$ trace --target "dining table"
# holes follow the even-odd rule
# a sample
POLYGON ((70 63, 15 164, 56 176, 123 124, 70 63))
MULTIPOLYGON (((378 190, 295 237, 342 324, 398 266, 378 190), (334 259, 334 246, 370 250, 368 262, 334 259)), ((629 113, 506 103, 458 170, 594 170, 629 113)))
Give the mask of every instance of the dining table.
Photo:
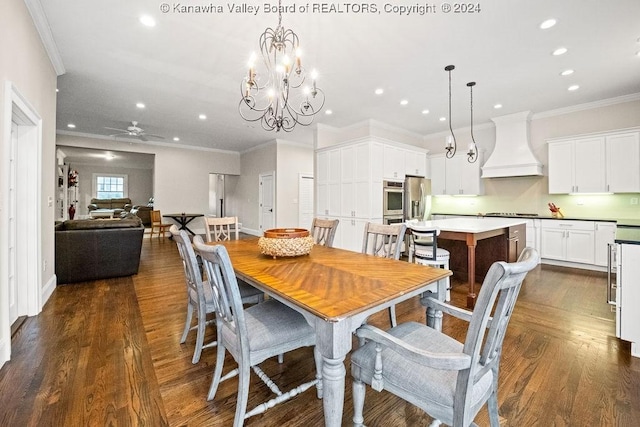
MULTIPOLYGON (((421 295, 431 283, 438 282, 435 297, 443 301, 446 293, 446 284, 444 279, 452 274, 449 270, 368 255, 346 250, 314 245, 309 254, 295 257, 274 257, 261 254, 257 237, 209 244, 223 244, 228 251, 235 273, 238 277, 303 315, 316 332, 316 346, 322 356, 322 381, 317 394, 322 397, 325 426, 342 426, 346 370, 344 362, 347 355, 352 349, 353 333, 373 314, 408 299, 421 295)), ((440 329, 442 313, 427 309, 427 321, 429 325, 440 329)))
POLYGON ((196 213, 174 213, 172 214, 164 214, 161 216, 173 219, 178 225, 180 230, 184 230, 188 232, 192 235, 197 234, 191 230, 187 225, 196 218, 205 216, 204 214, 196 213))

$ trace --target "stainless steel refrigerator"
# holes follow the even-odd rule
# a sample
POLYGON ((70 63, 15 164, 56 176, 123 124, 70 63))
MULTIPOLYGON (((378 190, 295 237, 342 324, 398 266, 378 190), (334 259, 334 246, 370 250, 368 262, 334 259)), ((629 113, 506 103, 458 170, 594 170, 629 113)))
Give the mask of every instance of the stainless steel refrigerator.
POLYGON ((423 177, 413 176, 408 175, 405 177, 404 188, 404 195, 403 212, 404 220, 418 219, 419 220, 427 220, 430 214, 431 206, 431 184, 430 180, 423 177))

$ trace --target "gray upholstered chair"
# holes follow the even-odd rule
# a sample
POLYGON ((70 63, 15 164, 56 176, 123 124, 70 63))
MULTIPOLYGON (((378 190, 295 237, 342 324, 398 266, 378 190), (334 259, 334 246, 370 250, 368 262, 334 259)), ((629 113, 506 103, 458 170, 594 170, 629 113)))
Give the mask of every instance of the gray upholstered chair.
MULTIPOLYGON (((404 247, 404 238, 406 231, 406 225, 403 223, 383 225, 384 224, 366 223, 364 231, 362 253, 399 260, 404 247)), ((392 327, 396 326, 396 321, 395 306, 391 306, 389 309, 390 322, 392 327)))
POLYGON ((313 237, 315 244, 329 247, 333 247, 333 242, 339 222, 339 219, 330 220, 324 219, 314 218, 311 229, 311 236, 313 237))
POLYGON ((238 391, 234 423, 234 427, 243 425, 245 419, 265 411, 276 404, 283 402, 315 385, 317 386, 318 397, 322 398, 321 377, 322 358, 315 346, 315 331, 301 314, 273 299, 269 299, 262 303, 243 309, 237 282, 227 250, 223 245, 205 245, 200 237, 195 236, 194 244, 203 261, 203 266, 210 281, 213 285, 214 302, 216 307, 216 316, 218 343, 217 359, 211 386, 208 395, 208 401, 214 398, 220 382, 239 375, 238 391), (283 393, 258 365, 267 359, 299 348, 313 346, 316 365, 316 374, 314 379, 283 393), (258 376, 277 396, 247 412, 250 369, 254 371, 258 376), (222 370, 227 349, 239 366, 222 377, 222 370))
POLYGON ((234 216, 235 217, 204 217, 206 237, 207 242, 223 241, 227 240, 238 239, 239 237, 238 218, 234 216))
MULTIPOLYGON (((441 230, 437 227, 431 226, 426 226, 418 221, 407 221, 407 229, 410 230, 411 236, 409 246, 409 262, 414 262, 418 264, 441 267, 445 269, 449 269, 450 252, 447 250, 438 246, 438 236, 441 230)), ((443 279, 445 282, 446 295, 445 300, 450 302, 450 277, 443 279)), ((429 291, 434 292, 438 284, 434 283, 429 291)))
POLYGON ((499 366, 506 329, 523 281, 527 273, 538 265, 538 253, 533 248, 525 248, 518 261, 514 263, 496 262, 490 268, 482 285, 474 311, 470 312, 439 301, 431 297, 425 298, 424 302, 428 307, 453 315, 469 322, 466 340, 462 343, 428 326, 413 322, 404 323, 386 332, 369 325, 363 326, 356 331, 358 338, 368 340, 366 344, 352 353, 352 363, 354 414, 354 426, 362 426, 365 391, 365 382, 378 391, 386 390, 419 407, 438 422, 457 427, 470 425, 479 411, 487 401, 491 426, 499 427, 497 394, 499 366))
MULTIPOLYGON (((187 315, 180 343, 185 343, 190 330, 197 330, 196 345, 191 363, 198 363, 203 349, 216 346, 216 340, 205 345, 204 342, 206 325, 215 319, 207 320, 207 315, 215 313, 212 289, 208 281, 204 282, 197 258, 188 236, 184 230, 180 230, 173 224, 169 230, 176 243, 182 260, 187 288, 187 315), (191 326, 194 311, 197 319, 196 325, 191 326)), ((263 293, 256 289, 247 285, 242 285, 240 291, 243 302, 250 304, 262 301, 263 293)))

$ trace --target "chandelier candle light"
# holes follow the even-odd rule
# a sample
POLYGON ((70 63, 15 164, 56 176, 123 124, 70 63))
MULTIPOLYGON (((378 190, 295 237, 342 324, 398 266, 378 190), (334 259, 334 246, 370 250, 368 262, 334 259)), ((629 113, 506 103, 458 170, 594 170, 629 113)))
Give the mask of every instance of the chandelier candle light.
POLYGON ((243 119, 251 122, 260 121, 263 129, 291 132, 297 124, 308 126, 313 122, 314 116, 324 107, 325 97, 323 92, 316 84, 317 74, 315 70, 311 71, 308 80, 306 71, 302 64, 298 36, 290 29, 286 29, 281 25, 283 8, 279 0, 278 5, 279 24, 275 29, 267 28, 258 40, 265 69, 263 74, 256 71, 256 57, 254 53, 250 59, 248 73, 241 83, 241 99, 239 103, 239 113, 243 119))
POLYGON ((452 158, 456 155, 457 146, 455 136, 452 129, 451 118, 451 71, 455 69, 455 65, 449 65, 445 67, 445 69, 449 75, 449 126, 451 135, 446 136, 446 147, 445 145, 446 153, 446 158, 452 158))

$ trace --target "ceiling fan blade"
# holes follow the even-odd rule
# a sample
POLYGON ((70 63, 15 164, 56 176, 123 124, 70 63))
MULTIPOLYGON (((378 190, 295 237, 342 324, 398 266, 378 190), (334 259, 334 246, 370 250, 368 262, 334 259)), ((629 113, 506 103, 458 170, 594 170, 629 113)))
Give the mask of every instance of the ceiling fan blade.
POLYGON ((129 133, 127 132, 123 132, 125 133, 120 133, 109 135, 111 137, 116 137, 124 135, 129 135, 129 133))
POLYGON ((122 132, 129 133, 129 131, 125 129, 114 128, 108 127, 103 128, 109 130, 114 130, 122 132))
POLYGON ((148 135, 144 134, 140 134, 136 136, 141 140, 146 142, 147 141, 149 140, 145 137, 148 135))
POLYGON ((155 138, 158 139, 165 139, 165 137, 158 135, 145 133, 144 136, 149 137, 155 138))

